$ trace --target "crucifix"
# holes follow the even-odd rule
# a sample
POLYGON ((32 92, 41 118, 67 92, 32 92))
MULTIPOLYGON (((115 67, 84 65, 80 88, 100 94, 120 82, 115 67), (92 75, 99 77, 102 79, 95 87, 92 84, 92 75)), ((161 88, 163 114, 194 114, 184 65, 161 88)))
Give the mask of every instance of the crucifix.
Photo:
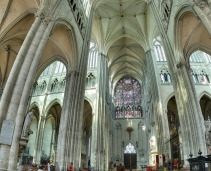
POLYGON ((131 140, 131 133, 134 129, 132 127, 128 127, 126 130, 129 134, 129 140, 131 140))

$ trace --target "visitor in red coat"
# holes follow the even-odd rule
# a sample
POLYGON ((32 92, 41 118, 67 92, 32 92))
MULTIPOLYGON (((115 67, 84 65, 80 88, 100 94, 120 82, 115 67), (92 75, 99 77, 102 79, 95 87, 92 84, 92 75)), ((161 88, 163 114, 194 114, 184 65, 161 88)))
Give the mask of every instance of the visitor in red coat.
POLYGON ((69 166, 68 167, 68 171, 74 171, 73 163, 71 162, 69 166))

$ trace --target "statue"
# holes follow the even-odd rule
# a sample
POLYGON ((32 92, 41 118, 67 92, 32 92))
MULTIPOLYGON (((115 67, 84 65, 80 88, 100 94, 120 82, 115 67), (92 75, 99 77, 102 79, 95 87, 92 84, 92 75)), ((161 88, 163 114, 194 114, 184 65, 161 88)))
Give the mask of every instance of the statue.
POLYGON ((153 152, 157 151, 156 145, 156 141, 155 136, 152 136, 150 139, 149 144, 150 142, 150 151, 153 152))
POLYGON ((22 137, 27 137, 34 132, 30 130, 30 126, 34 116, 35 112, 36 111, 32 109, 32 111, 28 112, 25 119, 22 131, 22 137))

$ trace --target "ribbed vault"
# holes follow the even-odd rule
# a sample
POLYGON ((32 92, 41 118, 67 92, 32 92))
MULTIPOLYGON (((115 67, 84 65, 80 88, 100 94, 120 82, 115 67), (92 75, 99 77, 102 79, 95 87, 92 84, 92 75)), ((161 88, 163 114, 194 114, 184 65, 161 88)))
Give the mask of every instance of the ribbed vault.
POLYGON ((121 78, 125 76, 131 76, 135 78, 140 82, 142 81, 143 77, 143 72, 145 57, 145 52, 147 49, 147 19, 146 15, 148 8, 147 3, 143 0, 102 0, 100 4, 98 5, 96 14, 99 18, 99 20, 101 27, 101 37, 106 54, 107 53, 111 79, 113 84, 114 84, 121 78))

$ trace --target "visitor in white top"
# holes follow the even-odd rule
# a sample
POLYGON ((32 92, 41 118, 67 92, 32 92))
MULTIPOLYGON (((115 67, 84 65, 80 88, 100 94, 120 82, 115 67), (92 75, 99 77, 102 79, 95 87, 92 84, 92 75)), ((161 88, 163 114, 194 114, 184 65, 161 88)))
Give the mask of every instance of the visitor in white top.
POLYGON ((48 171, 52 170, 50 169, 51 167, 50 162, 48 162, 47 167, 48 167, 48 171))
POLYGON ((42 167, 41 165, 37 171, 45 171, 43 169, 43 165, 42 167))

